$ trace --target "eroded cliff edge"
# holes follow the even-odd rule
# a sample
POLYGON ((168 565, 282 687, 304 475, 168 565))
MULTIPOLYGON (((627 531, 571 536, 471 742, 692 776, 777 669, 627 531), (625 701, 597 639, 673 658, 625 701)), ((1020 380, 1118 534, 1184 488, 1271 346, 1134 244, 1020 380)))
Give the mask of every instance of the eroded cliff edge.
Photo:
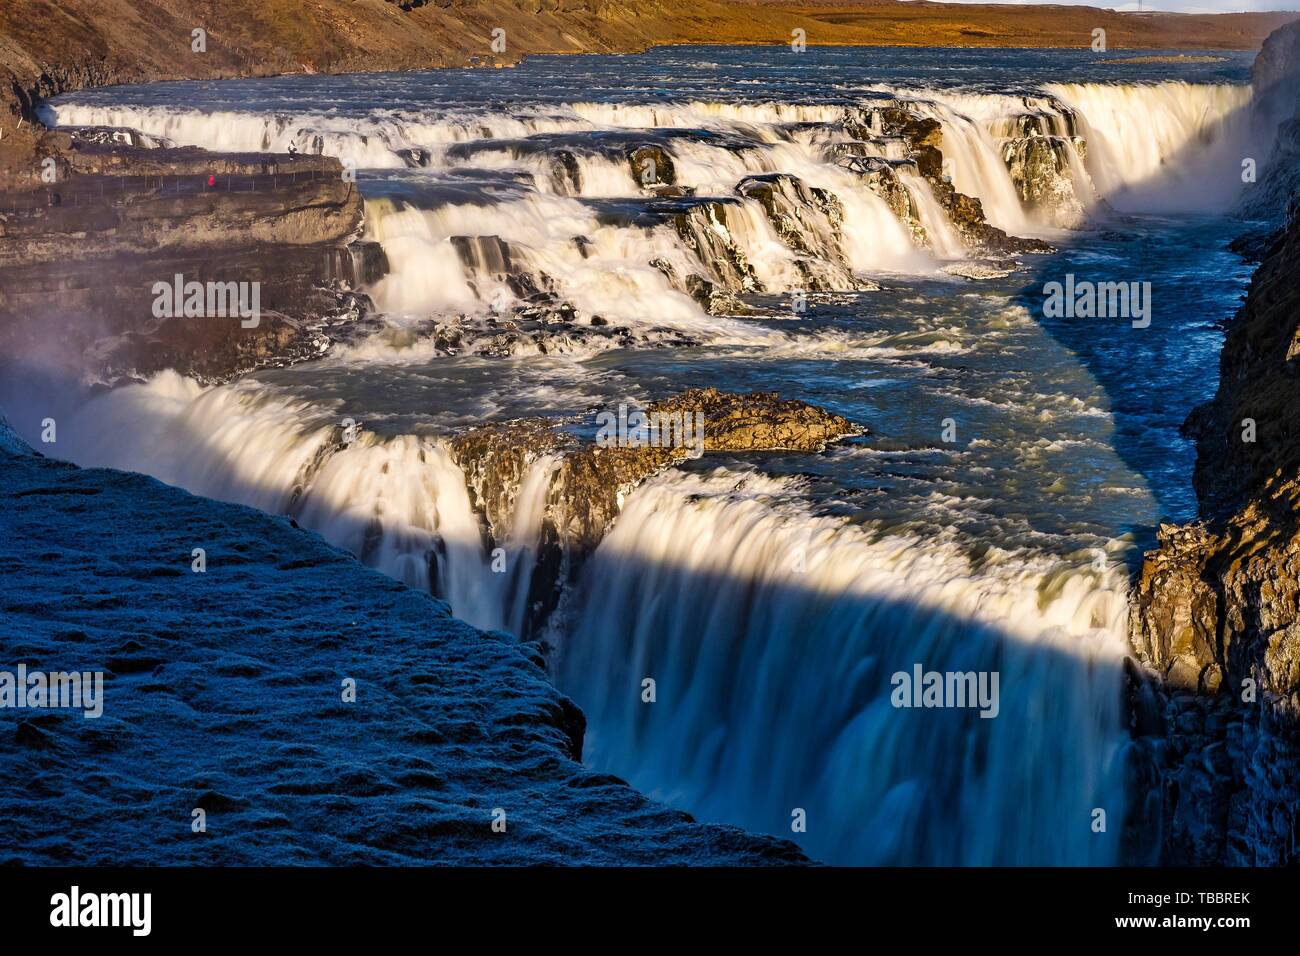
POLYGON ((8 651, 6 668, 105 671, 102 717, 89 719, 72 710, 10 711, 0 726, 0 830, 23 835, 2 841, 0 864, 102 865, 393 864, 782 864, 806 862, 794 844, 728 827, 701 825, 576 762, 585 725, 581 713, 549 683, 535 645, 476 630, 452 617, 445 604, 385 577, 284 518, 198 497, 143 476, 56 462, 33 453, 0 419, 0 641, 8 651), (193 572, 195 547, 206 549, 206 571, 193 572), (195 808, 206 811, 206 833, 191 828, 195 808), (343 700, 343 680, 356 681, 355 703, 343 700), (497 807, 507 812, 504 833, 491 827, 497 807))
POLYGON ((1164 682, 1140 694, 1135 721, 1160 740, 1153 750, 1163 806, 1148 808, 1147 825, 1160 828, 1161 860, 1171 863, 1274 865, 1300 863, 1300 417, 1300 216, 1296 216, 1297 159, 1300 155, 1300 26, 1290 25, 1271 38, 1256 67, 1256 88, 1267 93, 1271 109, 1284 102, 1287 110, 1272 157, 1245 207, 1253 215, 1280 217, 1283 225, 1266 243, 1246 301, 1229 326, 1221 360, 1221 380, 1215 399, 1194 411, 1186 426, 1199 445, 1195 481, 1203 516, 1190 526, 1160 528, 1158 549, 1148 553, 1134 591, 1132 627, 1135 652, 1164 682))

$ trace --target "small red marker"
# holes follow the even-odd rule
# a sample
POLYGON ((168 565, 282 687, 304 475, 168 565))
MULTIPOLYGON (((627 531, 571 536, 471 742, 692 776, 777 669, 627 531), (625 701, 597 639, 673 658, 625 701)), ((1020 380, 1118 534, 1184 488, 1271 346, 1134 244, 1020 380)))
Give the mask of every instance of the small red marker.
POLYGON ((207 185, 210 187, 215 187, 216 182, 214 174, 208 177, 207 185))

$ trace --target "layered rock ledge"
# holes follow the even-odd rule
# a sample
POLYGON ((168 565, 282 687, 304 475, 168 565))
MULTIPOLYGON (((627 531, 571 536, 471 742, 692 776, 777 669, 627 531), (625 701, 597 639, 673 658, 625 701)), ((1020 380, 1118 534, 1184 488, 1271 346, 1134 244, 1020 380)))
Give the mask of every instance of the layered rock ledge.
POLYGON ((115 385, 171 368, 206 382, 224 381, 257 368, 319 356, 330 344, 325 329, 358 317, 367 303, 350 291, 385 270, 381 249, 354 241, 362 220, 362 198, 337 161, 326 157, 212 154, 196 149, 145 148, 96 142, 87 133, 52 133, 51 182, 35 189, 0 196, 0 363, 39 366, 91 384, 115 385), (180 296, 160 315, 157 289, 178 283, 211 284, 223 292, 215 314, 206 296, 198 314, 182 314, 180 296), (233 313, 229 289, 258 309, 253 319, 233 313))
POLYGON ((492 544, 504 540, 515 508, 515 497, 528 470, 546 456, 554 459, 543 515, 538 560, 529 589, 530 631, 542 622, 554 607, 563 584, 574 574, 619 516, 625 496, 647 479, 702 453, 779 451, 820 452, 833 442, 864 433, 862 428, 842 417, 796 400, 782 400, 775 392, 731 393, 705 388, 692 389, 646 406, 644 414, 668 421, 701 422, 703 432, 682 443, 649 443, 643 439, 624 445, 584 442, 549 419, 523 419, 468 429, 453 437, 449 444, 454 458, 465 473, 475 505, 483 516, 492 544))
POLYGON ((41 0, 7 0, 0 12, 0 188, 30 176, 42 132, 34 125, 36 104, 43 98, 86 87, 187 78, 200 79, 307 72, 335 73, 461 66, 508 66, 529 53, 630 53, 665 44, 791 44, 793 29, 803 29, 809 45, 1032 47, 1086 48, 1095 28, 1105 28, 1111 49, 1255 49, 1270 32, 1296 17, 1291 12, 1206 15, 1129 14, 1083 7, 1023 6, 1010 17, 1001 7, 871 3, 846 7, 830 2, 784 6, 729 0, 550 0, 540 3, 527 0, 315 0, 307 13, 299 0, 224 0, 217 18, 210 4, 196 0, 166 0, 143 8, 132 0, 62 0, 56 7, 41 0), (506 50, 493 46, 493 30, 506 30, 506 50), (195 50, 194 30, 205 30, 203 50, 195 50))
POLYGON ((583 715, 546 678, 536 646, 475 629, 451 617, 446 605, 388 579, 283 518, 197 497, 140 475, 71 466, 37 456, 0 422, 0 636, 7 651, 3 669, 104 671, 103 716, 92 720, 72 710, 0 710, 0 821, 15 838, 3 841, 0 863, 69 865, 787 864, 807 862, 793 844, 723 826, 702 825, 578 764, 584 727, 583 715), (194 548, 206 550, 206 572, 193 572, 194 548), (356 681, 355 703, 343 700, 344 680, 356 681), (193 832, 194 810, 204 810, 206 832, 193 832), (506 831, 492 829, 496 809, 505 810, 506 831))

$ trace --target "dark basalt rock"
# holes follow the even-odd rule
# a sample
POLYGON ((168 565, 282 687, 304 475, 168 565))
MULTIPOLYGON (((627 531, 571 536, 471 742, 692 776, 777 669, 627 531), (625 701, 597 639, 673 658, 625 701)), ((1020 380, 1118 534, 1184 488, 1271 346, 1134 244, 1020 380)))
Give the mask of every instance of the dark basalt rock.
POLYGON ((627 154, 634 180, 646 188, 674 186, 676 182, 676 170, 670 155, 663 147, 651 144, 631 148, 627 154))
POLYGON ((736 201, 707 200, 692 204, 672 217, 674 227, 685 245, 694 252, 698 261, 712 270, 714 275, 707 277, 729 291, 737 293, 764 291, 744 252, 731 238, 731 232, 727 224, 729 207, 736 201))
MULTIPOLYGON (((1221 381, 1215 399, 1194 411, 1185 429, 1197 439, 1198 454, 1195 478, 1203 519, 1186 527, 1161 527, 1158 548, 1148 553, 1132 597, 1132 642, 1138 658, 1155 672, 1166 715, 1167 732, 1138 738, 1162 772, 1162 814, 1153 821, 1163 835, 1160 859, 1172 863, 1276 865, 1300 863, 1297 821, 1300 810, 1300 425, 1300 229, 1299 216, 1266 246, 1246 301, 1230 325, 1221 358, 1221 381)), ((1300 50, 1300 25, 1279 32, 1293 34, 1300 50)), ((1300 74, 1299 55, 1292 61, 1293 77, 1300 74)))
POLYGON ((1229 519, 1161 529, 1159 549, 1148 553, 1131 603, 1134 652, 1162 679, 1156 690, 1165 712, 1166 732, 1138 740, 1156 756, 1163 783, 1163 815, 1153 822, 1163 829, 1161 861, 1172 864, 1280 865, 1297 863, 1295 821, 1300 798, 1300 575, 1300 481, 1278 481, 1229 519))
POLYGON ((755 311, 728 290, 695 272, 681 278, 671 263, 661 258, 656 258, 648 264, 659 270, 674 288, 682 289, 708 313, 716 315, 749 315, 755 311))

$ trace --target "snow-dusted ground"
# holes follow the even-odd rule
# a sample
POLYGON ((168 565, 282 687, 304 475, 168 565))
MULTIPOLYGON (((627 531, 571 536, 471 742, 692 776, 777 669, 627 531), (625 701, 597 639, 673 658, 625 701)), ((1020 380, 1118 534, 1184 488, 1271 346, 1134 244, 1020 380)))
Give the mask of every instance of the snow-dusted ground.
POLYGON ((35 455, 0 421, 0 670, 104 670, 104 716, 87 720, 80 711, 0 709, 0 864, 737 864, 801 861, 794 845, 730 828, 700 825, 575 762, 583 717, 547 680, 534 647, 476 630, 450 616, 445 605, 382 576, 284 519, 194 496, 140 475, 70 466, 35 455), (192 549, 206 548, 207 572, 191 571, 192 549), (193 810, 206 811, 206 832, 192 832, 193 810), (342 701, 346 678, 356 680, 356 703, 342 701), (505 833, 491 828, 495 808, 505 809, 505 833))

